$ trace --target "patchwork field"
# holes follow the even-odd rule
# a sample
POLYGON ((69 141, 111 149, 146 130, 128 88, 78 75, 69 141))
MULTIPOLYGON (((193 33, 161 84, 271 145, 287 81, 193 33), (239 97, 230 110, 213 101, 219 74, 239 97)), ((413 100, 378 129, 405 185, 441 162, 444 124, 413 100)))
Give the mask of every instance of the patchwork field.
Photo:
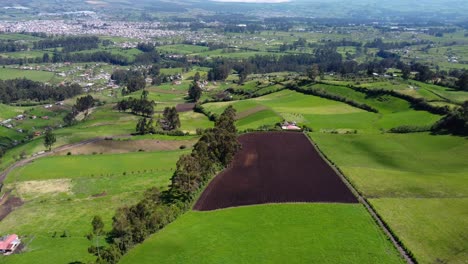
POLYGON ((362 205, 358 204, 284 204, 248 206, 205 212, 190 211, 160 232, 151 237, 124 256, 120 263, 256 263, 403 263, 396 251, 391 244, 377 227, 362 205))
POLYGON ((357 200, 351 192, 336 174, 320 156, 315 150, 306 136, 301 133, 271 132, 273 133, 253 133, 240 136, 239 141, 242 148, 235 157, 231 166, 213 180, 205 190, 193 208, 202 211, 245 205, 272 203, 297 202, 324 202, 357 203, 357 200))

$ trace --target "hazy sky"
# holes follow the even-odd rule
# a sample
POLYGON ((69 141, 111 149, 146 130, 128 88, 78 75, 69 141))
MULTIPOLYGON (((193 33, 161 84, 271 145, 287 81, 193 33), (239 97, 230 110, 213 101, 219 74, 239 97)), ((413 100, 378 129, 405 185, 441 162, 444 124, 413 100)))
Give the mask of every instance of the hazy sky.
POLYGON ((281 3, 290 2, 290 0, 213 0, 211 1, 222 2, 230 2, 247 3, 281 3))

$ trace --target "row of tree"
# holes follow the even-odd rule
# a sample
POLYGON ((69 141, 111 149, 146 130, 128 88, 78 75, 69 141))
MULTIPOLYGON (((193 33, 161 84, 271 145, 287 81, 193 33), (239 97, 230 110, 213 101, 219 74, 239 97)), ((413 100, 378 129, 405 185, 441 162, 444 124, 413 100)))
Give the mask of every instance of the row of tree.
POLYGON ((153 133, 158 133, 157 125, 165 131, 172 131, 180 127, 181 124, 178 113, 175 107, 165 107, 162 118, 159 118, 156 124, 153 117, 143 117, 138 120, 136 127, 136 132, 141 135, 153 133))
POLYGON ((15 41, 7 40, 0 40, 0 52, 15 52, 25 50, 29 47, 26 44, 15 41))
POLYGON ((33 49, 41 49, 62 48, 62 52, 72 52, 85 50, 96 49, 99 47, 99 38, 96 36, 66 36, 68 37, 53 38, 49 38, 38 41, 33 43, 33 49))
POLYGON ((82 93, 82 88, 77 84, 68 84, 55 86, 49 85, 39 82, 32 81, 27 79, 14 79, 12 80, 0 80, 0 102, 6 104, 27 100, 32 100, 40 102, 43 101, 51 101, 49 100, 60 101, 75 96, 82 93))
MULTIPOLYGON (((216 121, 213 129, 207 129, 190 154, 181 156, 177 163, 175 171, 171 180, 171 185, 167 191, 161 192, 156 188, 151 188, 145 192, 143 199, 133 206, 119 208, 113 218, 112 229, 107 235, 111 245, 106 247, 95 245, 89 248, 89 252, 97 256, 97 263, 117 263, 122 255, 137 244, 141 243, 150 235, 160 230, 173 221, 184 211, 188 209, 199 191, 215 173, 229 164, 239 148, 234 122, 235 112, 234 108, 228 107, 216 121)), ((93 221, 93 230, 102 230, 100 221, 93 221)))

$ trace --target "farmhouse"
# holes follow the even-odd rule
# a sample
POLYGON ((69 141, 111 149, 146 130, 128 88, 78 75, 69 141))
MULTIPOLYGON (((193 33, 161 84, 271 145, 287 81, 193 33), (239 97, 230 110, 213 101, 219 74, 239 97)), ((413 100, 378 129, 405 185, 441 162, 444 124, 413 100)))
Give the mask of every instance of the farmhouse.
POLYGON ((19 235, 13 234, 12 235, 8 235, 1 238, 0 241, 0 253, 5 255, 9 255, 13 253, 16 248, 20 245, 21 241, 18 236, 19 235))
POLYGON ((301 130, 301 128, 297 126, 296 122, 287 122, 287 121, 283 123, 281 127, 284 130, 301 130))

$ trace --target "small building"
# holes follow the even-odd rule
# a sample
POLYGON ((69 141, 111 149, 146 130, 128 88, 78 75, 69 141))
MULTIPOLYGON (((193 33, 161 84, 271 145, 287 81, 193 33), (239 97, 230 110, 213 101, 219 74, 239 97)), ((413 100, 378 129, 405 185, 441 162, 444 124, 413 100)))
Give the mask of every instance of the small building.
POLYGON ((302 130, 301 128, 297 126, 296 122, 287 122, 287 121, 283 123, 281 127, 284 130, 302 130))
POLYGON ((0 253, 4 255, 8 255, 12 254, 21 243, 21 241, 18 236, 19 235, 13 234, 12 235, 8 235, 1 238, 0 239, 0 253))

